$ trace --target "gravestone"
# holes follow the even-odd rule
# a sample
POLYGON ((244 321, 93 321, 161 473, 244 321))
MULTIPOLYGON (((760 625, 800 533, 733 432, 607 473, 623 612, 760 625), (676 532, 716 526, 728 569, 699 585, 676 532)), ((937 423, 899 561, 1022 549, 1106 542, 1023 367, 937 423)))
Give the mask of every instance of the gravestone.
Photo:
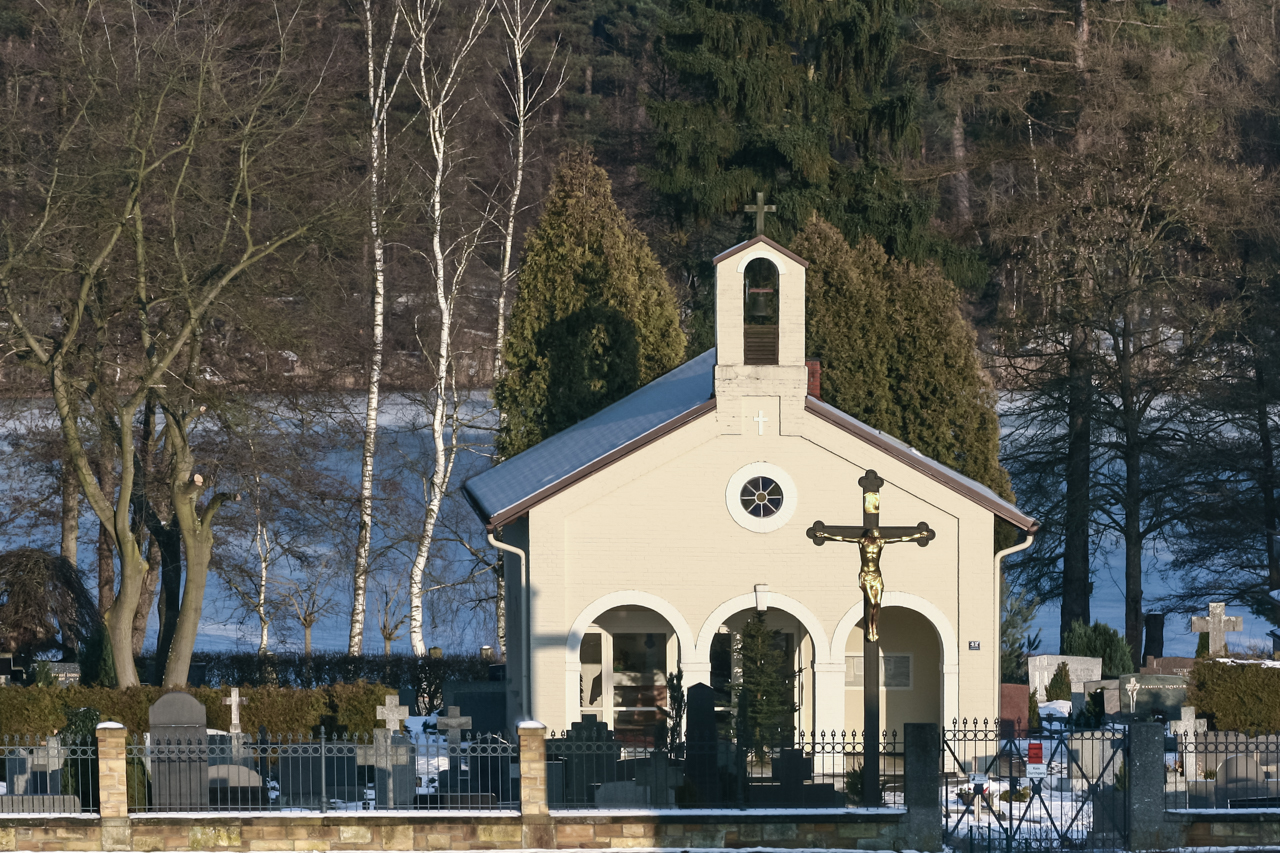
POLYGON ((813 757, 805 755, 802 749, 783 748, 772 762, 771 775, 776 785, 749 785, 750 801, 753 805, 767 807, 771 805, 786 806, 804 806, 818 808, 839 808, 845 805, 844 793, 836 791, 834 784, 828 783, 813 784, 813 757))
POLYGON ((1164 653, 1164 637, 1165 613, 1147 613, 1144 617, 1144 638, 1143 655, 1144 659, 1151 657, 1160 658, 1164 653))
POLYGON ((506 727, 507 713, 507 687, 504 682, 484 681, 446 682, 443 688, 443 704, 447 707, 456 706, 462 715, 472 718, 472 730, 479 733, 502 733, 506 727))
POLYGON ((1215 795, 1217 808, 1243 808, 1266 807, 1259 802, 1268 799, 1269 791, 1264 771, 1251 755, 1234 755, 1222 762, 1217 769, 1215 795))
POLYGON ((722 800, 719 766, 719 740, 715 716, 715 690, 707 684, 695 684, 688 689, 686 703, 686 731, 684 771, 698 804, 717 803, 722 800))
POLYGON ((1039 701, 1046 701, 1047 688, 1059 665, 1065 661, 1069 670, 1072 693, 1085 693, 1085 682, 1102 680, 1102 659, 1098 657, 1055 655, 1036 655, 1028 657, 1029 690, 1038 691, 1039 701))
POLYGON ((24 681, 25 671, 20 667, 14 667, 12 655, 0 655, 0 686, 10 684, 20 684, 24 681))
POLYGON ((1184 678, 1189 677, 1195 662, 1195 658, 1179 657, 1146 657, 1144 666, 1139 669, 1139 674, 1146 675, 1168 675, 1179 676, 1184 678))
POLYGON ((188 694, 175 691, 161 696, 149 710, 152 803, 159 811, 187 811, 207 809, 209 802, 209 772, 206 709, 200 702, 188 694))
POLYGON ((387 695, 382 706, 376 709, 376 717, 384 722, 385 728, 374 729, 371 754, 358 757, 358 763, 372 766, 374 770, 375 801, 380 805, 391 808, 410 805, 417 791, 414 783, 415 769, 415 750, 412 743, 401 732, 403 722, 408 717, 409 709, 401 704, 398 696, 387 695), (372 760, 359 760, 366 757, 372 760))
POLYGON ((1013 737, 1026 731, 1028 722, 1030 689, 1028 685, 1003 683, 1000 687, 1000 703, 999 708, 1000 736, 1004 738, 1013 737))
POLYGON ((5 757, 6 796, 57 796, 62 794, 62 765, 69 753, 68 749, 61 747, 58 736, 49 736, 42 745, 11 747, 5 757))
POLYGON ((78 663, 70 662, 49 662, 50 672, 54 678, 56 686, 61 687, 80 684, 80 667, 78 663))
POLYGON ((1231 617, 1225 616, 1225 602, 1210 602, 1209 607, 1209 615, 1204 617, 1198 616, 1191 618, 1191 631, 1209 634, 1209 656, 1214 657, 1226 656, 1227 650, 1225 634, 1229 632, 1238 632, 1243 630, 1243 618, 1238 616, 1231 617))
POLYGON ((1121 712, 1136 715, 1141 718, 1157 717, 1164 720, 1180 719, 1182 707, 1186 702, 1187 682, 1181 676, 1128 674, 1120 677, 1121 712))
POLYGON ((582 721, 573 723, 563 740, 567 742, 561 752, 556 752, 555 742, 548 741, 548 760, 558 759, 563 763, 564 783, 564 803, 569 804, 586 804, 594 802, 597 788, 607 782, 617 781, 616 772, 621 753, 621 744, 617 743, 614 734, 604 722, 598 721, 594 715, 586 714, 582 721))
POLYGON ((1196 718, 1195 707, 1184 705, 1180 710, 1179 719, 1170 721, 1167 725, 1170 735, 1175 738, 1178 748, 1178 764, 1184 777, 1189 780, 1198 780, 1202 778, 1203 768, 1203 760, 1195 746, 1198 737, 1207 731, 1207 720, 1196 718))
POLYGON ((1084 686, 1084 694, 1086 699, 1098 691, 1102 692, 1103 711, 1105 715, 1112 715, 1120 713, 1120 697, 1119 693, 1120 683, 1118 679, 1106 679, 1104 680, 1086 682, 1084 686))

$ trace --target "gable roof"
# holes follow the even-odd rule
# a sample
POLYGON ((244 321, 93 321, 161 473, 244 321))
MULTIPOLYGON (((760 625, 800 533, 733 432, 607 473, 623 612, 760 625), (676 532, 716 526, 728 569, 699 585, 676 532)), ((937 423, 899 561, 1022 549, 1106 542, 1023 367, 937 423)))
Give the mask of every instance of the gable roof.
POLYGON ((490 530, 526 513, 532 506, 628 454, 714 409, 714 382, 715 352, 713 348, 649 383, 614 404, 488 470, 467 480, 463 488, 470 502, 490 530))
MULTIPOLYGON (((715 349, 710 349, 594 415, 465 482, 464 493, 489 530, 521 516, 537 504, 629 454, 713 410, 715 349)), ((924 455, 898 439, 876 429, 812 396, 806 398, 806 412, 846 432, 1024 530, 1035 532, 1039 523, 985 486, 924 455)))
POLYGON ((716 256, 712 261, 713 265, 718 265, 723 261, 727 260, 736 255, 746 251, 756 245, 762 243, 773 249, 804 268, 808 269, 809 262, 764 235, 759 235, 751 239, 739 244, 716 256))
POLYGON ((938 483, 951 489, 1023 530, 1033 532, 1040 526, 1035 519, 1023 513, 989 488, 922 454, 914 448, 888 434, 875 429, 857 419, 810 395, 805 404, 806 411, 875 447, 938 483))

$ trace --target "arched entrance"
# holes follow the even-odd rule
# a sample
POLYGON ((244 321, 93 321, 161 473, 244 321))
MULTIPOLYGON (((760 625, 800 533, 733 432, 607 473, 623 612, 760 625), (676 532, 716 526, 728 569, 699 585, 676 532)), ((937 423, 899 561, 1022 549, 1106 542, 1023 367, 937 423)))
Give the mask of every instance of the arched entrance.
MULTIPOLYGON (((943 645, 934 624, 922 613, 904 606, 886 606, 881 610, 879 647, 881 727, 902 737, 905 723, 918 722, 941 724, 943 719, 943 645)), ((845 724, 848 731, 862 732, 864 708, 864 672, 868 663, 864 658, 862 621, 859 617, 845 644, 845 724)))

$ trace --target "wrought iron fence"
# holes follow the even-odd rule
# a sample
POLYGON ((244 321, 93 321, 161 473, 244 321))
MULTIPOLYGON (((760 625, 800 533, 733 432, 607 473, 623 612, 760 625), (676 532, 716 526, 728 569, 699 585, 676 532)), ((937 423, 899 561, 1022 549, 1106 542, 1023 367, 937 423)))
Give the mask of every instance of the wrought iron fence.
MULTIPOLYGON (((864 740, 843 732, 800 733, 786 746, 749 747, 726 738, 688 739, 669 745, 666 749, 620 741, 603 725, 564 732, 546 741, 548 804, 553 810, 653 808, 666 809, 842 809, 862 806, 864 740)), ((880 773, 884 805, 900 805, 903 800, 903 756, 897 733, 885 733, 881 740, 880 773)))
POLYGON ((957 849, 979 851, 1000 850, 1006 852, 1053 849, 1122 849, 1127 839, 1127 731, 1123 729, 1076 729, 1051 725, 1030 731, 1006 729, 1005 733, 986 720, 960 720, 942 732, 940 796, 944 815, 946 843, 957 849))
POLYGON ((43 815, 96 813, 98 809, 98 766, 96 742, 93 738, 63 742, 58 736, 44 737, 4 738, 0 744, 0 814, 38 814, 43 815))
POLYGON ((1167 809, 1280 809, 1280 735, 1249 736, 1238 732, 1204 732, 1182 733, 1166 739, 1165 768, 1165 801, 1167 809))
POLYGON ((132 812, 424 810, 487 810, 519 808, 518 744, 500 735, 474 735, 471 739, 451 743, 440 735, 428 735, 424 741, 398 734, 376 733, 371 737, 327 737, 322 729, 317 738, 217 735, 183 741, 136 740, 127 747, 128 806, 132 812))

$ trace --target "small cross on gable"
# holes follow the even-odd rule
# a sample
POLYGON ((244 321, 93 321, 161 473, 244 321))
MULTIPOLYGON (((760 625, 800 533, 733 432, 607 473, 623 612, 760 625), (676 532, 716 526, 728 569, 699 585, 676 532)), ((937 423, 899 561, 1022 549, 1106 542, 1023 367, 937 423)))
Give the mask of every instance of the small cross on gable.
POLYGON ((1209 615, 1205 617, 1198 616, 1191 619, 1191 627, 1194 632, 1209 632, 1209 653, 1211 657, 1220 657, 1225 655, 1227 651, 1225 633, 1242 631, 1244 627, 1242 617, 1226 617, 1225 612, 1225 602, 1212 602, 1209 606, 1209 615))
POLYGON ((401 728, 403 721, 409 717, 409 709, 401 705, 398 696, 389 695, 385 697, 384 705, 376 708, 376 718, 384 721, 387 729, 397 733, 401 728))
POLYGON ((446 731, 447 740, 450 745, 457 746, 461 744, 461 732, 472 728, 472 718, 468 716, 461 716, 459 706, 449 706, 447 715, 438 715, 436 725, 437 729, 446 731))
POLYGON ((763 410, 760 410, 758 415, 753 420, 758 426, 758 435, 764 435, 764 424, 769 420, 766 416, 763 410))
POLYGON ((222 704, 229 705, 231 709, 231 722, 229 731, 234 734, 238 734, 242 732, 240 716, 240 706, 247 703, 247 699, 242 699, 239 694, 239 687, 233 687, 230 691, 230 696, 222 700, 222 704))

